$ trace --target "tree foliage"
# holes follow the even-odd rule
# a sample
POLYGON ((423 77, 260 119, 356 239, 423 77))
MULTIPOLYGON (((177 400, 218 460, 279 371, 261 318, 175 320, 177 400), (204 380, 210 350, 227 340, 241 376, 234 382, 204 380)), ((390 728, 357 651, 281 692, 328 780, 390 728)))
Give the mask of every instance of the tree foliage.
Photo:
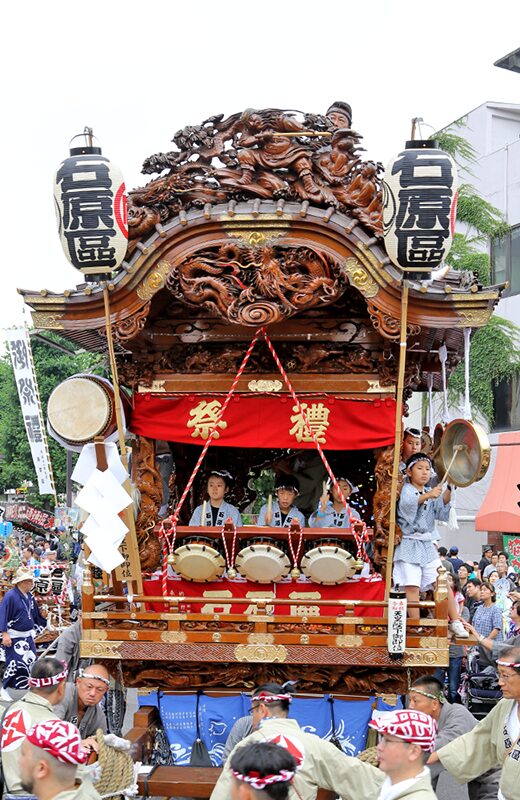
MULTIPOLYGON (((520 329, 513 323, 498 316, 493 316, 486 326, 477 330, 471 340, 470 371, 470 395, 474 413, 479 412, 484 415, 491 425, 494 420, 493 388, 504 380, 510 379, 520 368, 520 329)), ((449 398, 451 403, 455 404, 463 394, 465 388, 464 363, 461 363, 450 377, 449 384, 449 398)))
MULTIPOLYGON (((0 361, 0 453, 2 457, 0 463, 0 487, 4 493, 7 488, 16 488, 26 481, 32 481, 34 499, 39 498, 37 480, 25 429, 10 358, 7 353, 0 361)), ((58 384, 75 373, 86 372, 100 374, 104 372, 102 359, 98 354, 72 352, 70 343, 51 333, 32 341, 33 358, 42 405, 44 420, 46 419, 47 402, 52 391, 58 384), (61 348, 70 349, 70 354, 53 348, 53 342, 61 348)), ((49 436, 49 448, 57 492, 62 494, 65 490, 66 470, 66 451, 49 436)))

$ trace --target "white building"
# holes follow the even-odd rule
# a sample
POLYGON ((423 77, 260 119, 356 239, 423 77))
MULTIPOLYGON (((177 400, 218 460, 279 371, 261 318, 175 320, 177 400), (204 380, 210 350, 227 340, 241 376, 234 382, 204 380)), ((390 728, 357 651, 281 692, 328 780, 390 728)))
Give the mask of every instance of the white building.
MULTIPOLYGON (((471 183, 480 195, 502 211, 512 231, 502 241, 489 243, 492 262, 491 284, 510 282, 495 312, 520 326, 520 104, 486 102, 462 116, 463 127, 446 126, 465 138, 475 150, 477 162, 469 165, 469 172, 459 171, 460 182, 471 183)), ((483 543, 488 540, 498 546, 502 547, 502 534, 520 532, 520 509, 516 504, 520 496, 515 484, 520 483, 520 375, 512 381, 499 386, 495 393, 495 422, 490 434, 492 449, 492 462, 485 478, 466 489, 458 489, 456 502, 460 531, 453 531, 440 526, 442 542, 447 547, 457 543, 462 556, 476 560, 480 557, 483 543), (495 471, 497 455, 501 451, 509 465, 517 465, 515 481, 509 474, 505 479, 504 461, 500 462, 499 469, 495 471), (518 442, 518 446, 497 447, 500 438, 502 444, 518 442), (477 532, 474 525, 483 528, 483 518, 488 531, 477 532), (507 517, 498 518, 497 513, 505 510, 509 509, 507 517)), ((405 424, 420 426, 420 411, 414 403, 415 410, 405 424)))

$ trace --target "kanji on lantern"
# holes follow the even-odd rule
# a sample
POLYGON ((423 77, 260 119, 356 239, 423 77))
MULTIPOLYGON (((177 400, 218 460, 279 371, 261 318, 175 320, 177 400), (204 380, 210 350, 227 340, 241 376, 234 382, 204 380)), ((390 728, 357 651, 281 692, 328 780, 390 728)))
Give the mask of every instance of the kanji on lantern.
POLYGON ((322 444, 326 443, 326 433, 329 426, 329 419, 330 409, 326 407, 322 402, 309 404, 305 403, 301 403, 301 407, 305 413, 307 419, 308 427, 306 426, 303 415, 299 412, 298 406, 294 406, 292 410, 296 413, 290 417, 290 421, 294 423, 289 432, 290 435, 295 437, 298 442, 313 442, 313 437, 311 431, 315 436, 317 441, 322 444))
MULTIPOLYGON (((189 410, 189 415, 191 418, 187 423, 188 428, 193 428, 192 438, 200 438, 207 440, 218 418, 222 405, 217 399, 212 401, 202 401, 196 406, 189 410)), ((227 421, 219 420, 217 427, 223 430, 227 428, 227 421)), ((220 438, 220 433, 216 428, 213 437, 220 438)))

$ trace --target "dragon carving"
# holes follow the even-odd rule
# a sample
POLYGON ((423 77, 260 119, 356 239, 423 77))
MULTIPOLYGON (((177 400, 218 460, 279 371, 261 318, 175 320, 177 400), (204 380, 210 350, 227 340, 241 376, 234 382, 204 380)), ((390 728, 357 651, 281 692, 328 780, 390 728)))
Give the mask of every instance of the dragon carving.
POLYGON ((175 297, 198 306, 202 305, 219 316, 231 322, 246 325, 270 324, 314 306, 331 304, 346 290, 346 281, 341 271, 334 261, 317 250, 308 247, 288 248, 280 246, 266 245, 255 247, 227 244, 201 251, 172 270, 167 280, 167 287, 175 297))
POLYGON ((382 235, 382 217, 381 164, 362 160, 361 135, 351 128, 351 108, 345 102, 336 102, 328 110, 326 116, 274 109, 248 110, 223 118, 222 114, 208 118, 198 125, 188 126, 176 133, 173 138, 175 150, 150 156, 143 164, 143 174, 160 174, 145 186, 129 193, 129 238, 131 243, 147 235, 157 226, 177 215, 181 210, 213 204, 257 198, 307 201, 317 206, 338 208, 357 218, 377 235, 382 235))

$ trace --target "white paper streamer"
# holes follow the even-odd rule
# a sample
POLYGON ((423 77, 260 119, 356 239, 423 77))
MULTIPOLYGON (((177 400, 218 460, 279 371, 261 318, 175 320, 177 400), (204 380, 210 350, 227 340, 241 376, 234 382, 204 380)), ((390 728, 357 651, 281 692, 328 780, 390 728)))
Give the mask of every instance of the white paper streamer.
POLYGON ((442 369, 443 398, 443 422, 447 424, 450 420, 447 397, 447 376, 446 372, 447 350, 447 346, 443 343, 439 348, 438 354, 442 369))
POLYGON ((428 427, 431 435, 433 431, 433 421, 434 417, 433 410, 433 373, 429 373, 428 376, 428 427))

